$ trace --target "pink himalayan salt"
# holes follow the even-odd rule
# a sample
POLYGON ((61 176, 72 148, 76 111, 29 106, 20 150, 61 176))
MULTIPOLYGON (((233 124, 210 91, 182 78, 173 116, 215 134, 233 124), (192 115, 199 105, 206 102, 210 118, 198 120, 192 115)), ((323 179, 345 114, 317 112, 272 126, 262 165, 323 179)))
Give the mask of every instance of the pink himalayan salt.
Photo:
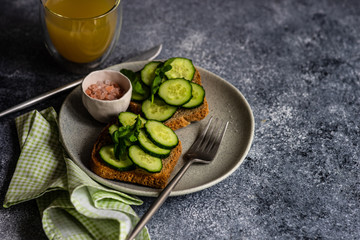
POLYGON ((100 100, 113 100, 121 98, 124 95, 125 91, 116 83, 114 83, 109 80, 104 80, 106 81, 99 81, 98 80, 96 84, 91 84, 85 92, 88 95, 93 98, 100 100))

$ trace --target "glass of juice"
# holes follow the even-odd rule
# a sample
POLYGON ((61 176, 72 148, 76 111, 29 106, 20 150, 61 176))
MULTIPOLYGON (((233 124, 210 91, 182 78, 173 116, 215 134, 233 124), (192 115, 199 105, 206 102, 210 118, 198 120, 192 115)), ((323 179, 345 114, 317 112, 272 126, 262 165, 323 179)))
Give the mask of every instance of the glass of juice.
POLYGON ((120 34, 122 21, 122 10, 120 0, 40 0, 40 17, 44 34, 46 48, 53 57, 58 62, 71 72, 83 73, 88 72, 97 67, 106 59, 114 48, 118 40, 120 34))

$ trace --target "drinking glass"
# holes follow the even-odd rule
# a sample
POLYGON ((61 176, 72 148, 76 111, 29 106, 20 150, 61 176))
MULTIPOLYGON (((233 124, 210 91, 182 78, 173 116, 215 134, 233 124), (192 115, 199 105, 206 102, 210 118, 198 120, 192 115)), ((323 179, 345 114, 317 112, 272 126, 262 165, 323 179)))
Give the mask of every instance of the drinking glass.
POLYGON ((79 73, 85 73, 99 66, 108 57, 118 41, 121 29, 122 21, 122 9, 120 0, 40 0, 40 16, 44 37, 45 46, 52 57, 69 71, 79 73))

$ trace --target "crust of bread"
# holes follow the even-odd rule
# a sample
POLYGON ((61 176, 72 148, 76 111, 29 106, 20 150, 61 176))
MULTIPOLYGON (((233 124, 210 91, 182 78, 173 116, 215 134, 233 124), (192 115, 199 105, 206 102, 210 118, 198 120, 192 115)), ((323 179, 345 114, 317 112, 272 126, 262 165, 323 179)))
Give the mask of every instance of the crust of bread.
POLYGON ((171 173, 177 163, 182 151, 181 140, 175 148, 173 148, 170 154, 167 158, 161 160, 163 165, 161 172, 157 173, 150 173, 142 169, 138 168, 128 171, 119 171, 108 166, 101 158, 99 154, 99 150, 104 146, 112 143, 110 135, 108 132, 109 127, 117 121, 115 120, 110 123, 103 129, 94 145, 91 155, 91 159, 90 166, 92 171, 99 176, 107 179, 116 180, 133 183, 145 186, 157 188, 164 188, 167 183, 171 173))
MULTIPOLYGON (((209 108, 208 103, 205 96, 205 98, 203 104, 198 107, 191 109, 186 109, 182 108, 176 111, 174 115, 171 118, 164 122, 165 125, 169 127, 173 130, 176 130, 186 126, 195 121, 199 121, 203 119, 207 116, 209 112, 209 108)), ((141 103, 131 101, 128 110, 137 114, 141 114, 141 103)), ((200 74, 196 68, 196 71, 194 77, 192 81, 200 85, 202 85, 201 77, 200 74)))

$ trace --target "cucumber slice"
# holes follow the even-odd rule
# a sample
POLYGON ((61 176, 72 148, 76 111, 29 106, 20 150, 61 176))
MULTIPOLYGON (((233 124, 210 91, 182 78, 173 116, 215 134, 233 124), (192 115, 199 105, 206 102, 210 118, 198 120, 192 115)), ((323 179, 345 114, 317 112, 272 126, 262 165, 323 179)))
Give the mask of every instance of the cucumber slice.
MULTIPOLYGON (((137 116, 135 113, 129 112, 122 112, 118 115, 118 119, 121 125, 124 126, 131 126, 135 123, 137 116)), ((144 127, 144 125, 146 122, 146 120, 144 118, 140 117, 140 118, 142 125, 141 127, 144 127)))
POLYGON ((195 72, 195 68, 192 62, 192 60, 185 58, 170 58, 163 64, 166 65, 171 65, 172 69, 166 72, 165 75, 168 79, 183 78, 190 81, 193 79, 195 72))
POLYGON ((179 140, 177 136, 173 130, 162 123, 158 121, 150 120, 149 119, 145 125, 145 130, 148 135, 149 139, 156 145, 162 148, 169 149, 171 149, 178 145, 179 140))
POLYGON ((183 105, 182 106, 182 107, 187 108, 194 108, 199 106, 203 103, 205 96, 205 91, 203 87, 202 86, 192 82, 190 82, 192 86, 192 98, 188 102, 183 105))
POLYGON ((144 151, 145 152, 155 157, 164 158, 168 157, 171 151, 170 149, 165 149, 161 148, 156 145, 147 137, 145 132, 144 130, 140 130, 138 137, 139 145, 144 151))
POLYGON ((141 79, 144 84, 148 86, 152 86, 151 85, 155 77, 155 71, 157 67, 162 63, 157 61, 152 61, 145 65, 143 69, 141 71, 141 79))
POLYGON ((106 145, 101 148, 99 152, 100 157, 111 167, 121 171, 126 171, 132 169, 133 169, 134 166, 133 163, 127 155, 128 154, 124 154, 121 158, 122 159, 117 159, 114 154, 114 146, 112 145, 106 145))
POLYGON ((137 145, 132 145, 129 149, 129 156, 133 163, 139 167, 149 172, 160 172, 162 168, 162 161, 160 158, 154 157, 146 153, 137 145))
POLYGON ((142 111, 146 119, 161 121, 165 121, 173 116, 177 109, 177 107, 166 104, 163 100, 156 98, 155 98, 153 104, 150 99, 145 100, 142 104, 142 111))
POLYGON ((162 83, 159 88, 158 93, 159 97, 163 99, 167 104, 175 106, 180 106, 188 102, 192 97, 192 86, 189 81, 182 78, 178 78, 180 79, 174 79, 168 80, 162 83))
POLYGON ((112 124, 108 129, 110 135, 111 135, 120 128, 115 124, 112 124))

